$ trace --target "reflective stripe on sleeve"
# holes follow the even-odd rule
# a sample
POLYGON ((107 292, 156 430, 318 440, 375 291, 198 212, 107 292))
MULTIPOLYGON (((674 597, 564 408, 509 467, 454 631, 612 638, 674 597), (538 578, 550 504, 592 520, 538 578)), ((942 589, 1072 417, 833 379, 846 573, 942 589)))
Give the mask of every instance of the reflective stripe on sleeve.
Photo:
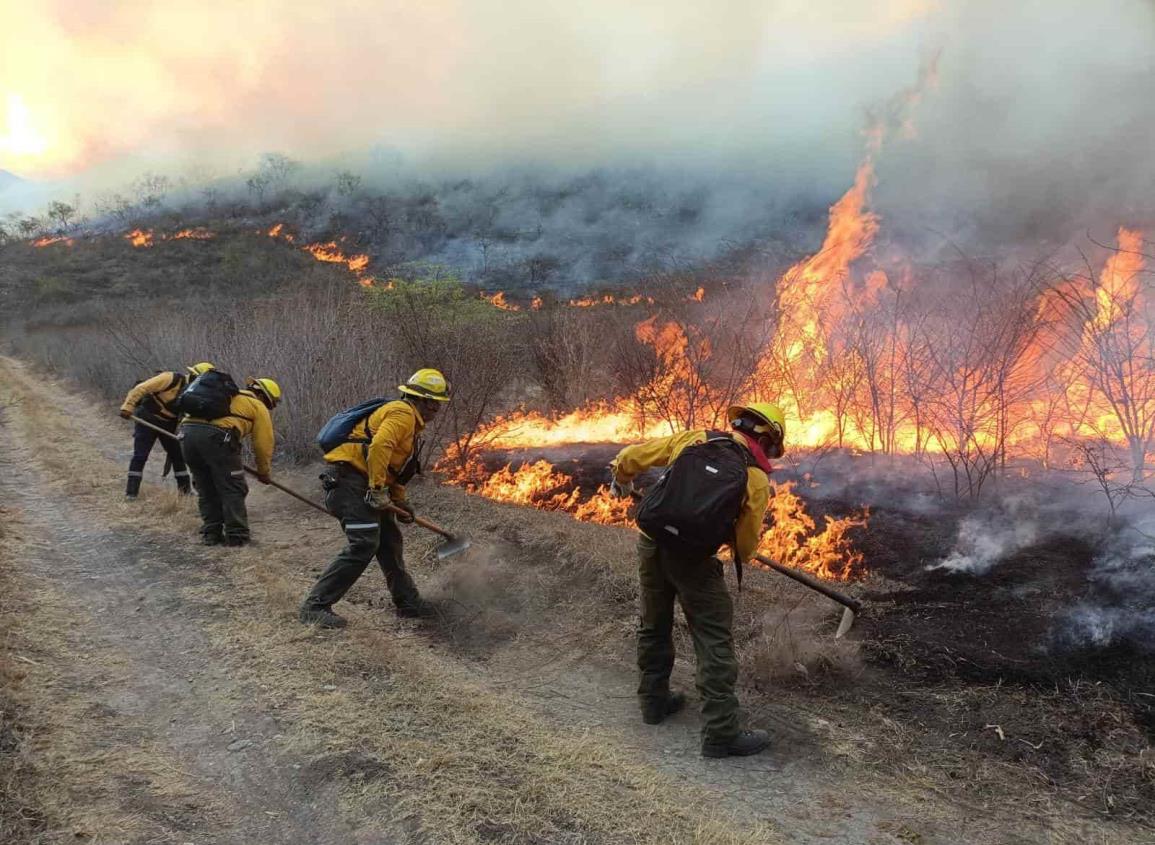
POLYGON ((143 471, 128 471, 127 475, 130 477, 143 477, 143 471))
POLYGON ((244 475, 245 471, 242 469, 242 470, 230 472, 230 475, 235 476, 240 476, 244 475))
POLYGON ((375 522, 371 523, 349 523, 345 525, 345 531, 375 530, 379 529, 379 523, 375 522))

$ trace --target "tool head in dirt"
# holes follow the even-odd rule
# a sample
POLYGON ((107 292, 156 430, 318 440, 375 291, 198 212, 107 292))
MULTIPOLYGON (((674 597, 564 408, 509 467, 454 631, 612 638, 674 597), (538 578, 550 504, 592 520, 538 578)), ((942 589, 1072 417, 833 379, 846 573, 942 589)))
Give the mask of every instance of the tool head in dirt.
POLYGON ((465 551, 470 548, 472 544, 470 538, 460 535, 450 535, 445 542, 435 549, 436 555, 439 560, 444 560, 465 551))
POLYGON ((844 609, 840 623, 835 634, 835 639, 840 639, 850 630, 855 620, 855 612, 849 607, 844 607, 844 609))

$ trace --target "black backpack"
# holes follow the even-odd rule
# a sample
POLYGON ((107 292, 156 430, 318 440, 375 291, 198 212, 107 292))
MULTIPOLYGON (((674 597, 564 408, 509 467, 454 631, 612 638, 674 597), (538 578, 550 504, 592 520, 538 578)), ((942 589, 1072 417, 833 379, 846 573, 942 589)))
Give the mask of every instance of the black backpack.
POLYGON ((736 524, 745 497, 751 454, 724 432, 710 431, 705 442, 686 447, 644 496, 636 515, 637 524, 657 545, 682 555, 705 558, 715 554, 722 545, 734 541, 736 524))
POLYGON ((232 398, 240 392, 232 377, 227 373, 216 370, 210 370, 194 379, 173 403, 173 409, 179 413, 202 420, 214 420, 230 415, 232 398))

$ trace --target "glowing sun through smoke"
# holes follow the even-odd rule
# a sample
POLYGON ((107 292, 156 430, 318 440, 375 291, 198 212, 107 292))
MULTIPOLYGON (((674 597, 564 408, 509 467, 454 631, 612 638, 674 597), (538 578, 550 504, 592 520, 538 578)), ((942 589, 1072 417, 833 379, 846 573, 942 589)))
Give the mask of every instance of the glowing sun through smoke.
POLYGON ((46 140, 33 124, 31 114, 22 97, 12 92, 6 99, 5 121, 0 132, 0 165, 18 169, 22 163, 28 163, 44 155, 49 146, 46 140))

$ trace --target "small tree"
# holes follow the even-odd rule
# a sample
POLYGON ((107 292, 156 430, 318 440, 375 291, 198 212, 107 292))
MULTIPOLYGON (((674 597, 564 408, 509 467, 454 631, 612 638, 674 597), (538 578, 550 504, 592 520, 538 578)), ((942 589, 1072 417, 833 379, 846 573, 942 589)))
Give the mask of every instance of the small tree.
POLYGON ((16 223, 16 229, 22 239, 30 239, 34 237, 42 231, 43 223, 40 219, 32 216, 28 216, 19 219, 16 223))
POLYGON ((246 179, 245 184, 256 205, 260 207, 264 205, 265 195, 270 185, 270 180, 267 174, 258 172, 251 175, 246 179))
POLYGON ((75 206, 59 201, 54 201, 48 206, 47 213, 47 217, 55 223, 59 232, 66 231, 77 214, 77 210, 75 206))

